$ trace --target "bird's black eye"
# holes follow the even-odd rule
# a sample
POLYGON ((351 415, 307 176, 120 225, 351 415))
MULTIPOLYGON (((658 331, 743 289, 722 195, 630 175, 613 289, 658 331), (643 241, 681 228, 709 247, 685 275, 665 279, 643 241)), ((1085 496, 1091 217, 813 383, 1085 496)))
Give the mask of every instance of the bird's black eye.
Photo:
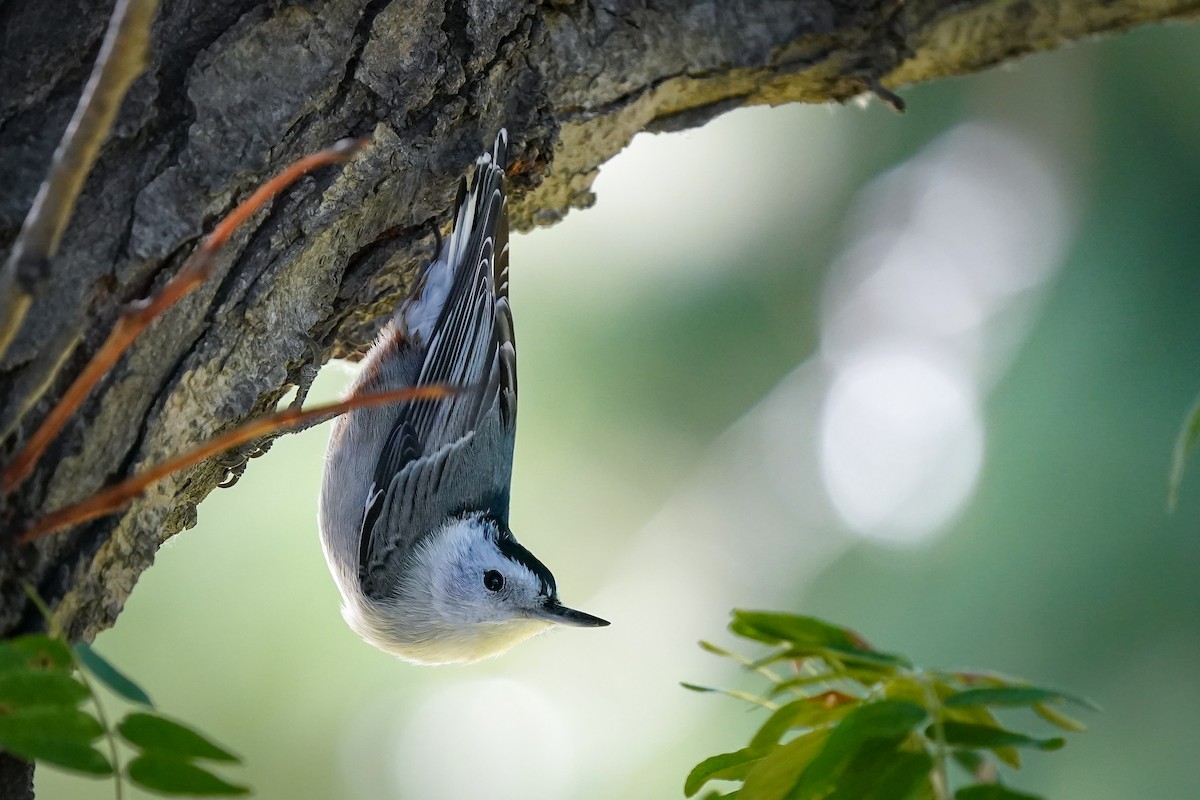
POLYGON ((483 582, 486 589, 491 592, 498 592, 504 587, 504 577, 499 571, 493 570, 489 570, 484 573, 483 582))

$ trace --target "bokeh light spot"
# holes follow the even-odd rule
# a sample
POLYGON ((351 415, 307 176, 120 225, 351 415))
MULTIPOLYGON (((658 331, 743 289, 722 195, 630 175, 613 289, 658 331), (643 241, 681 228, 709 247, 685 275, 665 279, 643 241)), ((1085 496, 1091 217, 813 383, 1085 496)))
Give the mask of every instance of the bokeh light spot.
POLYGON ((887 350, 862 353, 838 369, 825 401, 820 429, 821 474, 835 507, 852 528, 868 538, 892 542, 914 541, 929 534, 961 508, 978 478, 983 452, 983 428, 977 402, 969 384, 917 351, 887 350))
POLYGON ((574 764, 572 738, 561 714, 545 696, 524 683, 505 679, 489 679, 450 684, 431 696, 407 717, 398 737, 394 773, 399 797, 419 797, 428 800, 457 800, 468 797, 486 797, 490 800, 515 800, 536 797, 567 797, 574 764))

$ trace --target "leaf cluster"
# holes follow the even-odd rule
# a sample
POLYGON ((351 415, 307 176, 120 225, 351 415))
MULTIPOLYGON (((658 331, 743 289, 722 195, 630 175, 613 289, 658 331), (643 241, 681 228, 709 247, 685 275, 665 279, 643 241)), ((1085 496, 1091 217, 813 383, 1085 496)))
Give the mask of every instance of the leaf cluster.
POLYGON ((1063 731, 1080 732, 1084 726, 1057 708, 1066 703, 1096 709, 1085 700, 994 674, 919 669, 903 656, 878 651, 855 632, 811 617, 775 612, 734 611, 730 629, 737 636, 768 646, 768 653, 752 660, 703 641, 700 646, 715 654, 734 659, 771 683, 764 696, 685 684, 691 690, 722 693, 766 708, 772 713, 745 748, 707 758, 690 771, 684 791, 691 798, 713 780, 737 781, 742 785, 723 794, 713 791, 705 797, 745 800, 945 800, 953 795, 956 800, 1041 800, 1001 784, 996 765, 1020 767, 1020 749, 1057 750, 1066 743, 1062 737, 1040 738, 1006 728, 994 714, 999 709, 1027 709, 1063 731), (950 764, 959 771, 951 783, 950 764))
POLYGON ((35 633, 0 642, 0 749, 17 757, 96 777, 115 776, 118 797, 122 777, 145 789, 167 795, 222 796, 247 794, 248 788, 229 783, 196 763, 200 761, 239 762, 238 758, 186 726, 153 712, 153 705, 147 693, 84 642, 71 646, 56 636, 35 633), (91 679, 107 687, 113 693, 137 707, 111 728, 91 679), (123 768, 120 762, 118 744, 133 754, 123 768), (97 745, 106 739, 107 754, 97 745))

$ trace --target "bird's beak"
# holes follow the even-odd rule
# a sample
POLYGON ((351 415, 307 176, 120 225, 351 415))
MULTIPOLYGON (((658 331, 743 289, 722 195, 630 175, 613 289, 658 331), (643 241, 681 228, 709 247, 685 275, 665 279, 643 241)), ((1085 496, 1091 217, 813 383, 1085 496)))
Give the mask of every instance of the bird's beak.
POLYGON ((559 624, 580 627, 600 627, 610 625, 608 621, 564 606, 556 599, 551 599, 542 605, 537 615, 547 621, 559 624))

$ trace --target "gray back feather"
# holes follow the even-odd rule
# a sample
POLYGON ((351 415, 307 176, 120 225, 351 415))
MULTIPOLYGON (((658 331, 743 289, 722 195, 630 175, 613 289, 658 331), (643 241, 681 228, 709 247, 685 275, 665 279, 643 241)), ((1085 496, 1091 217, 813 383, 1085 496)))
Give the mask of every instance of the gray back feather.
POLYGON ((396 347, 420 351, 420 368, 407 376, 411 385, 449 384, 465 388, 451 398, 410 402, 390 409, 390 426, 378 451, 369 494, 364 497, 354 558, 363 589, 369 597, 384 598, 395 593, 394 577, 404 574, 403 563, 422 539, 437 531, 452 515, 481 510, 507 521, 517 399, 514 338, 508 299, 508 222, 503 182, 507 156, 507 133, 501 130, 491 154, 480 157, 469 193, 461 190, 454 228, 429 270, 451 270, 451 284, 427 338, 404 324, 404 308, 398 316, 396 347))

